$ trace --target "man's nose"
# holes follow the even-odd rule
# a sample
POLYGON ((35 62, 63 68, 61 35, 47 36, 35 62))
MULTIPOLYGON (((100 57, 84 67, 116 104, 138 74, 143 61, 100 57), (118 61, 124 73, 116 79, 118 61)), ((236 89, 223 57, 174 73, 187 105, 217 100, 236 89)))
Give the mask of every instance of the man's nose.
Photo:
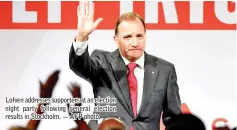
POLYGON ((133 38, 131 42, 131 46, 136 47, 140 46, 139 45, 139 43, 137 39, 135 38, 133 38))

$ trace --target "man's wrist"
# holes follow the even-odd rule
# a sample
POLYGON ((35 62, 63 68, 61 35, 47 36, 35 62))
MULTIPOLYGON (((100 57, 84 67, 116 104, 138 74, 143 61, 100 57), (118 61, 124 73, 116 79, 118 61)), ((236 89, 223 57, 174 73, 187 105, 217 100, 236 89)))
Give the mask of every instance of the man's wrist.
POLYGON ((84 42, 88 41, 89 37, 88 39, 88 36, 76 36, 74 40, 76 42, 84 42))
POLYGON ((73 46, 75 52, 77 56, 81 56, 85 51, 88 45, 88 41, 82 42, 76 41, 76 39, 74 39, 73 46))

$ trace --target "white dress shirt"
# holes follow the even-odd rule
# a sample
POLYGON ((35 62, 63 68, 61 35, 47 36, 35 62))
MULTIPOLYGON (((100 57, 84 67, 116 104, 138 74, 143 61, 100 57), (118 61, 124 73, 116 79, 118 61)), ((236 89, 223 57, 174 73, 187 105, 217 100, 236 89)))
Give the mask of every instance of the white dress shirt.
MULTIPOLYGON (((144 52, 143 55, 134 63, 138 64, 138 67, 135 68, 134 73, 138 83, 137 90, 138 88, 137 103, 137 111, 138 113, 141 105, 143 92, 144 75, 144 62, 145 64, 144 52)), ((88 45, 88 41, 84 42, 73 42, 73 47, 75 51, 75 52, 78 56, 82 55, 85 51, 88 45)), ((131 62, 126 59, 126 58, 122 56, 123 59, 126 66, 131 62)))
MULTIPOLYGON (((138 85, 137 87, 138 91, 137 95, 138 93, 137 98, 137 112, 139 111, 142 100, 143 89, 144 73, 144 52, 143 54, 138 60, 137 59, 135 63, 139 66, 135 68, 134 73, 137 80, 138 85)), ((129 61, 124 57, 122 55, 122 57, 124 61, 126 66, 131 62, 129 61)))

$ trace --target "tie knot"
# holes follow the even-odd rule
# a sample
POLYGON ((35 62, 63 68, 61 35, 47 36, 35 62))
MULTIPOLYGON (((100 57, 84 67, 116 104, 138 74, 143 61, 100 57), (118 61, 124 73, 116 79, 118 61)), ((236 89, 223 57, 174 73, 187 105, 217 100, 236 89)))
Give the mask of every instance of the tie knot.
POLYGON ((137 64, 135 63, 129 63, 128 65, 128 69, 131 71, 133 71, 137 66, 137 64))

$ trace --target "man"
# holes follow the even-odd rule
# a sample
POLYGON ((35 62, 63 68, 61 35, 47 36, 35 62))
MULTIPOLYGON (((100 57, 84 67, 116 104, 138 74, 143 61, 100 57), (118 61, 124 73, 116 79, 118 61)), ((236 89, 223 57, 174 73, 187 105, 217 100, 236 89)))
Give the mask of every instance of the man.
POLYGON ((180 114, 176 116, 172 119, 174 123, 173 123, 167 127, 166 126, 166 130, 206 130, 205 126, 202 120, 196 116, 192 114, 180 114))
POLYGON ((125 127, 124 123, 120 120, 116 118, 108 118, 102 122, 99 126, 98 130, 126 130, 125 127))
MULTIPOLYGON (((124 121, 127 130, 135 129, 136 130, 160 130, 160 119, 163 110, 163 121, 166 126, 172 123, 172 117, 177 114, 181 114, 181 103, 179 93, 179 89, 177 83, 177 79, 174 65, 164 60, 148 54, 144 51, 146 43, 146 27, 143 19, 135 13, 125 13, 118 18, 115 31, 114 40, 119 47, 114 52, 110 52, 99 50, 95 50, 89 57, 88 48, 88 42, 89 36, 103 19, 99 18, 94 23, 94 7, 93 2, 90 7, 88 2, 81 2, 79 7, 84 6, 84 8, 78 8, 78 32, 70 51, 69 63, 71 70, 75 72, 79 76, 87 80, 92 84, 95 97, 105 97, 109 96, 117 99, 117 112, 99 112, 100 117, 104 118, 113 117, 119 117, 124 121)), ((98 129, 98 122, 92 121, 88 125, 94 130, 98 129)))

